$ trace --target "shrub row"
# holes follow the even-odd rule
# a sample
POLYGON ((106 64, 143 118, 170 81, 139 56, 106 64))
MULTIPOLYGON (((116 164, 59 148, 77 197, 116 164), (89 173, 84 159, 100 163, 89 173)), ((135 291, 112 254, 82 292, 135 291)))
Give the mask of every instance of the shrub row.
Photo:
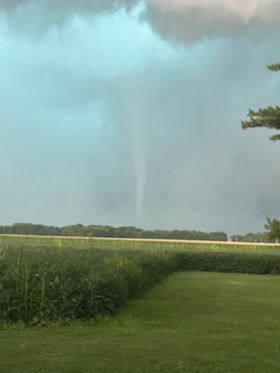
POLYGON ((177 253, 177 259, 182 270, 217 272, 243 273, 250 274, 280 274, 280 255, 267 255, 243 253, 243 254, 238 253, 214 252, 216 253, 204 252, 197 253, 191 252, 186 253, 177 253))

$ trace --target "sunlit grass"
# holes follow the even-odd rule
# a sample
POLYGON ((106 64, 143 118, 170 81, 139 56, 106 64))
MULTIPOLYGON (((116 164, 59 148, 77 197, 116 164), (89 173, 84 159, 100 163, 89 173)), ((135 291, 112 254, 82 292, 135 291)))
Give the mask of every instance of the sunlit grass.
POLYGON ((172 276, 162 284, 155 287, 142 298, 129 303, 127 308, 118 316, 87 322, 72 322, 67 325, 50 325, 44 328, 38 327, 25 329, 19 326, 0 331, 0 372, 10 373, 49 372, 66 373, 118 372, 122 373, 137 372, 205 372, 278 372, 280 363, 280 333, 278 328, 280 303, 280 277, 230 274, 199 273, 180 273, 172 276))

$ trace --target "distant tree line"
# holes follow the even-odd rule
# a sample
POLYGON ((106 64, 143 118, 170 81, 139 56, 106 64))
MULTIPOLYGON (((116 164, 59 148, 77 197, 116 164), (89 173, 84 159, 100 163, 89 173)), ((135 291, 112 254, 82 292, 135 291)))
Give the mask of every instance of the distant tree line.
POLYGON ((266 232, 252 233, 248 233, 244 235, 235 235, 231 236, 231 240, 235 242, 262 242, 266 243, 273 242, 280 242, 280 223, 277 219, 273 219, 267 218, 267 222, 264 227, 268 231, 266 232))
POLYGON ((259 232, 257 233, 249 233, 242 235, 238 234, 234 235, 231 236, 231 241, 236 242, 249 242, 262 243, 262 242, 266 243, 270 242, 269 237, 267 232, 259 232))
POLYGON ((0 226, 0 234, 22 234, 31 235, 66 236, 98 237, 119 238, 143 238, 166 239, 199 240, 222 241, 227 241, 228 239, 227 234, 223 232, 212 232, 208 233, 199 231, 179 230, 144 230, 139 228, 127 226, 125 227, 115 227, 104 225, 91 225, 85 226, 81 224, 72 225, 61 227, 41 225, 42 224, 20 223, 16 223, 9 226, 0 226))

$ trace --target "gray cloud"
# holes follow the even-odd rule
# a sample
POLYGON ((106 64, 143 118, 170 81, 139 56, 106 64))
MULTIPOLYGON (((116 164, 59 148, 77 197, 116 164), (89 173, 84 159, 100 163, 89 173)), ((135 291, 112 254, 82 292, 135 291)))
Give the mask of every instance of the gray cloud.
POLYGON ((141 18, 149 23, 155 31, 165 38, 179 42, 185 42, 189 43, 204 38, 234 36, 245 34, 252 35, 279 32, 280 4, 278 0, 249 0, 245 2, 241 0, 166 0, 69 0, 58 1, 54 0, 0 0, 0 11, 8 16, 14 27, 27 27, 26 23, 22 20, 24 12, 28 12, 33 24, 27 26, 41 30, 42 26, 53 24, 60 24, 71 16, 79 14, 84 16, 92 12, 94 13, 113 12, 121 9, 132 10, 136 5, 143 4, 141 18))
MULTIPOLYGON (((40 0, 39 6, 43 8, 48 9, 52 12, 62 13, 67 14, 79 11, 85 12, 86 11, 108 11, 117 10, 124 6, 127 9, 131 9, 139 0, 79 0, 80 1, 72 0, 63 0, 59 1, 53 0, 40 0)), ((36 2, 38 5, 38 1, 34 0, 0 0, 0 9, 3 11, 11 11, 24 6, 31 6, 36 7, 36 2)))
POLYGON ((38 34, 40 35, 51 26, 62 26, 76 16, 86 17, 94 14, 99 15, 105 13, 109 13, 119 11, 120 9, 131 10, 135 5, 139 3, 139 0, 58 0, 4 0, 0 0, 0 14, 4 15, 6 21, 9 27, 12 27, 13 31, 18 31, 22 34, 23 32, 31 34, 38 34), (26 15, 29 20, 30 21, 26 22, 26 15))
POLYGON ((230 232, 262 230, 266 215, 275 216, 275 203, 279 198, 276 190, 280 182, 280 177, 274 173, 279 165, 280 147, 269 142, 267 131, 252 131, 242 132, 240 128, 240 119, 247 113, 247 108, 277 102, 277 95, 279 80, 273 73, 271 77, 265 68, 266 61, 275 57, 274 42, 253 52, 255 47, 246 42, 232 41, 217 45, 207 45, 199 57, 195 52, 197 64, 193 65, 189 53, 184 53, 171 64, 150 67, 126 83, 122 80, 118 84, 117 95, 112 102, 113 117, 120 123, 128 123, 129 129, 126 133, 129 141, 123 146, 128 152, 131 145, 136 152, 131 155, 138 157, 140 188, 144 186, 141 216, 138 224, 144 226, 162 226, 166 228, 172 226, 198 228, 208 230, 223 229, 230 232), (212 56, 207 58, 207 51, 212 49, 212 56))
POLYGON ((249 34, 253 35, 259 32, 263 33, 274 30, 279 31, 280 5, 279 1, 275 0, 250 0, 245 2, 240 0, 176 0, 172 1, 166 0, 152 0, 147 2, 147 9, 146 16, 153 28, 163 36, 176 41, 187 42, 191 42, 199 39, 213 37, 233 36, 242 34, 249 34))

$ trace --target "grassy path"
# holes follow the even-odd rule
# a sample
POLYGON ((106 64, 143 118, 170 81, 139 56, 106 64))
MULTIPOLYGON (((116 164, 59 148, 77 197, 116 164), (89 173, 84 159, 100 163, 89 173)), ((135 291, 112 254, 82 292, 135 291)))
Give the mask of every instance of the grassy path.
POLYGON ((144 298, 131 302, 123 313, 114 318, 98 322, 75 322, 70 326, 24 329, 14 328, 0 331, 0 373, 12 373, 52 372, 56 373, 131 372, 251 372, 280 372, 280 276, 261 276, 206 273, 180 273, 170 277, 167 281, 148 292, 144 298))

